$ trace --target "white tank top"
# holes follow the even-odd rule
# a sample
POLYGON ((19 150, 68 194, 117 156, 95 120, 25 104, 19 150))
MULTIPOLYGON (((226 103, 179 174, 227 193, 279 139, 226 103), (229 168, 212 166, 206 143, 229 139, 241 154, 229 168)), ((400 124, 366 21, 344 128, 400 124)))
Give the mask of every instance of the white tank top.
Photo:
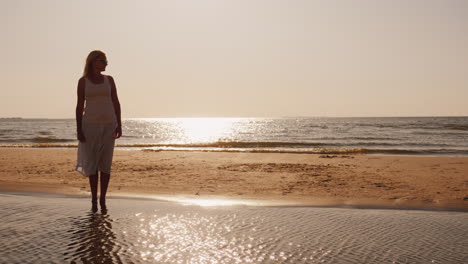
POLYGON ((88 78, 85 78, 85 108, 83 116, 83 122, 90 124, 107 124, 116 123, 116 118, 114 108, 111 97, 111 87, 108 76, 104 76, 104 80, 103 83, 97 84, 92 83, 88 78))

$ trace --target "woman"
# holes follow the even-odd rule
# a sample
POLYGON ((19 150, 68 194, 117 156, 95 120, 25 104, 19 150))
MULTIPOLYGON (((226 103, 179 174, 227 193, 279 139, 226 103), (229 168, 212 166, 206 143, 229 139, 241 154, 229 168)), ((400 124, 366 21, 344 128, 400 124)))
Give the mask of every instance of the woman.
POLYGON ((90 53, 87 58, 83 74, 78 83, 78 97, 76 111, 77 137, 79 141, 78 148, 77 171, 89 178, 90 187, 92 196, 92 211, 97 212, 97 198, 98 172, 100 172, 100 179, 101 189, 99 202, 102 210, 106 210, 106 194, 109 182, 115 139, 120 138, 122 134, 121 123, 121 111, 116 88, 113 78, 102 74, 107 65, 107 59, 105 53, 96 49, 90 53))

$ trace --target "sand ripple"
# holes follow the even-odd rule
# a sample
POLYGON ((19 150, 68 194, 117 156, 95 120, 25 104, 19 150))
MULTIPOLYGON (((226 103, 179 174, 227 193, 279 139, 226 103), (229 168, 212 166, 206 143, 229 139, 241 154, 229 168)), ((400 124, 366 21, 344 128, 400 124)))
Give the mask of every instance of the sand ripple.
POLYGON ((139 199, 110 199, 108 213, 90 213, 88 199, 42 196, 32 196, 1 194, 0 213, 2 223, 0 230, 0 263, 203 263, 432 263, 462 263, 468 261, 468 228, 467 213, 399 210, 373 210, 334 208, 292 207, 210 207, 186 206, 168 202, 139 199))

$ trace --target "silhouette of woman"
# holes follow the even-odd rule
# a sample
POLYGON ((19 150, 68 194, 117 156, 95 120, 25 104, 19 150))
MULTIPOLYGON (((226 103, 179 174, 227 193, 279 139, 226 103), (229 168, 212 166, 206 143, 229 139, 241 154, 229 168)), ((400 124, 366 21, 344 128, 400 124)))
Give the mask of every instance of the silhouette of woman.
POLYGON ((92 196, 92 208, 93 212, 97 212, 97 198, 98 172, 100 172, 100 183, 101 187, 100 198, 100 203, 101 209, 106 209, 106 195, 109 182, 112 162, 115 139, 120 138, 122 134, 121 123, 121 111, 115 83, 112 77, 107 75, 102 74, 108 63, 105 53, 99 50, 91 51, 87 58, 83 74, 78 83, 77 94, 78 98, 77 102, 76 111, 77 137, 79 141, 76 171, 89 178, 90 187, 92 196))

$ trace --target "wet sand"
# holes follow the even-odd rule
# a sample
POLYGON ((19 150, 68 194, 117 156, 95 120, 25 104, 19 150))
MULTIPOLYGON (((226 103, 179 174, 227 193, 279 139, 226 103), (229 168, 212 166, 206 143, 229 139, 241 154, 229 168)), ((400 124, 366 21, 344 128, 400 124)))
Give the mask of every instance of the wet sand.
MULTIPOLYGON (((365 155, 326 155, 271 153, 197 152, 124 150, 115 150, 114 161, 109 192, 110 196, 132 194, 149 195, 170 198, 207 199, 220 198, 234 200, 245 200, 277 204, 294 205, 341 205, 391 207, 418 207, 431 208, 468 209, 468 157, 379 156, 365 155)), ((74 171, 76 149, 0 149, 0 190, 36 191, 68 194, 89 195, 89 187, 87 179, 74 171)))
POLYGON ((2 220, 0 227, 0 263, 224 263, 228 264, 241 263, 465 263, 468 258, 467 244, 468 231, 467 212, 444 212, 405 210, 365 210, 346 208, 236 206, 197 206, 147 199, 111 197, 108 201, 108 211, 91 212, 88 197, 82 197, 31 193, 13 194, 0 192, 0 216, 2 220))

